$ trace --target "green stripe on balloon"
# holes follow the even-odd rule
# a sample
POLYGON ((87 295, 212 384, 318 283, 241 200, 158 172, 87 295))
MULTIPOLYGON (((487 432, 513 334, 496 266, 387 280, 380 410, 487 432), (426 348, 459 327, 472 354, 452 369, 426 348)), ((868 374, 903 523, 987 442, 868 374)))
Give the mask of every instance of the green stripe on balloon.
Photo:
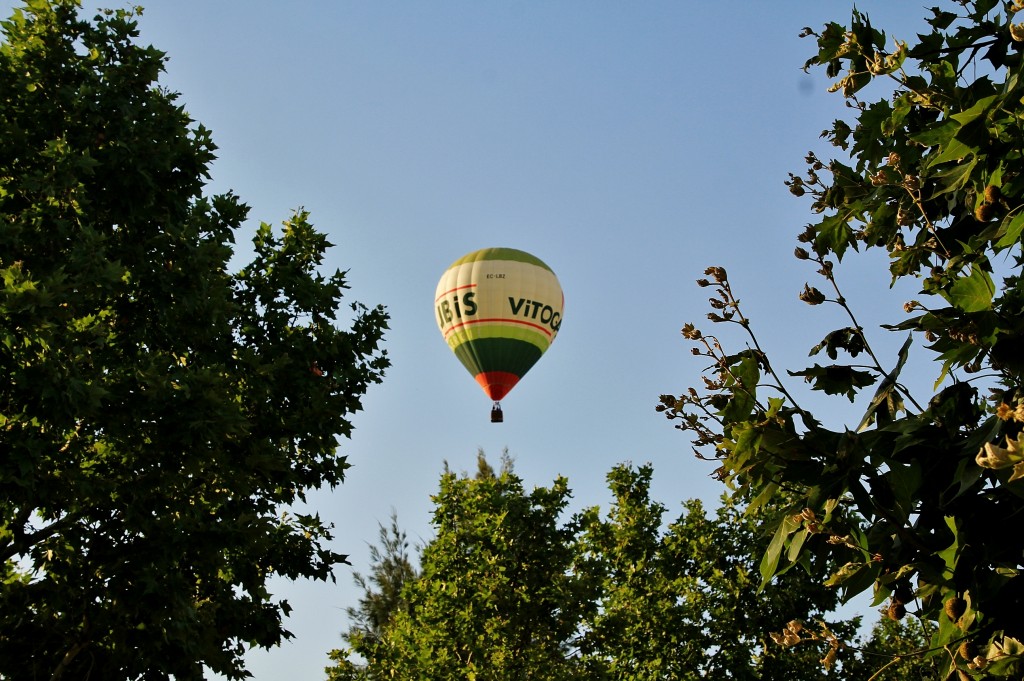
POLYGON ((503 372, 522 377, 537 361, 543 353, 532 343, 510 338, 478 338, 461 344, 454 349, 456 357, 474 376, 487 372, 503 372))
POLYGON ((454 350, 464 343, 483 338, 504 338, 526 342, 532 344, 542 353, 547 350, 551 342, 548 334, 538 330, 531 325, 508 323, 504 320, 466 325, 449 335, 447 341, 450 347, 454 350))
POLYGON ((515 249, 498 247, 496 248, 487 248, 476 251, 467 255, 452 263, 448 269, 467 263, 485 260, 496 260, 520 262, 526 263, 541 267, 553 273, 550 267, 540 259, 528 253, 515 249))

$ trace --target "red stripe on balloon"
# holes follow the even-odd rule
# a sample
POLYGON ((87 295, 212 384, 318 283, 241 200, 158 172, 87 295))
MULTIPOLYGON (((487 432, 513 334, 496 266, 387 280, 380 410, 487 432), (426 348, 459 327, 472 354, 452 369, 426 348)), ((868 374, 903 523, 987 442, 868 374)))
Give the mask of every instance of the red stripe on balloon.
POLYGON ((454 325, 444 331, 444 337, 446 340, 452 332, 460 328, 474 324, 494 322, 513 324, 518 324, 531 327, 541 331, 549 337, 552 337, 552 332, 545 327, 531 322, 516 319, 500 318, 483 318, 463 322, 454 325))
POLYGON ((474 288, 478 286, 477 284, 466 284, 468 285, 458 286, 447 290, 442 293, 435 298, 435 303, 437 302, 450 293, 464 289, 470 288, 474 288))
POLYGON ((493 371, 489 372, 483 372, 475 376, 476 381, 481 385, 487 395, 493 400, 498 401, 504 398, 508 393, 518 382, 520 377, 512 373, 499 371, 493 371))

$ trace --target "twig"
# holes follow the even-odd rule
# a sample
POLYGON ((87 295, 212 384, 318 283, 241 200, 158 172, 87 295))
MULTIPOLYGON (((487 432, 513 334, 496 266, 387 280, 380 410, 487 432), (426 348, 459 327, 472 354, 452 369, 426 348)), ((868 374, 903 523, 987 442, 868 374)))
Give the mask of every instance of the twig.
MULTIPOLYGON (((887 378, 891 377, 894 384, 896 377, 884 369, 874 352, 862 326, 840 290, 834 275, 832 264, 822 256, 817 254, 816 261, 822 268, 818 271, 831 285, 837 296, 833 302, 838 305, 844 310, 851 321, 855 330, 863 342, 864 348, 875 364, 874 368, 880 373, 887 378)), ((917 410, 924 411, 920 404, 916 401, 912 395, 905 391, 907 398, 917 410)))

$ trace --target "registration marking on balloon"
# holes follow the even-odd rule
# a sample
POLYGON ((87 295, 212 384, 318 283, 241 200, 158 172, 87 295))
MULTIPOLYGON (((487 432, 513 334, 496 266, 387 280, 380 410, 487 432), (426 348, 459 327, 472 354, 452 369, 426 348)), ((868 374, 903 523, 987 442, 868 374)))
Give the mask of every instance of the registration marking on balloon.
POLYGON ((510 391, 548 348, 557 335, 562 321, 564 298, 557 277, 543 261, 525 252, 509 248, 490 248, 472 252, 454 262, 441 277, 435 293, 435 314, 440 331, 451 349, 492 400, 499 401, 510 391))

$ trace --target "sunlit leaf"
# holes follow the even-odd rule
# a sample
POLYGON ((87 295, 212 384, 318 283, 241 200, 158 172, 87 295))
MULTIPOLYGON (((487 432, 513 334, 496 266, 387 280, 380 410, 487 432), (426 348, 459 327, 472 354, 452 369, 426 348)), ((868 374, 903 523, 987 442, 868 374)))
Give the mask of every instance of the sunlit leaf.
POLYGON ((990 308, 995 291, 995 286, 989 273, 977 265, 972 265, 969 275, 958 278, 944 295, 948 302, 964 312, 979 312, 990 308))

